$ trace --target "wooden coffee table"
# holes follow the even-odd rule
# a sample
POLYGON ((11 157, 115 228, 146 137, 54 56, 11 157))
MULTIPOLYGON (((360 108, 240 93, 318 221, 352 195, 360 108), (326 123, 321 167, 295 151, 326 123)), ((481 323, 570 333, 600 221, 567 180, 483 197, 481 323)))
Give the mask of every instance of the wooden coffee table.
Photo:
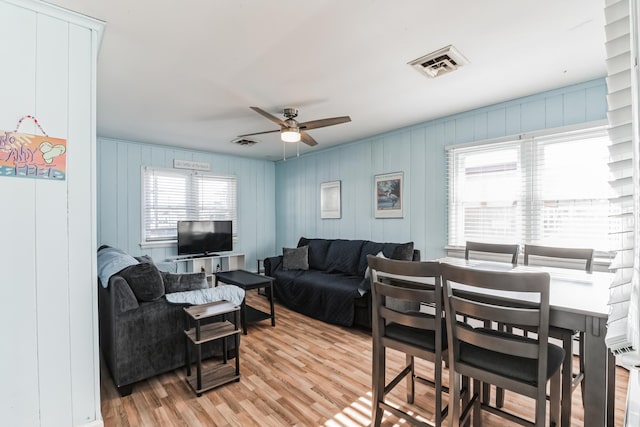
POLYGON ((275 327, 275 315, 273 297, 273 278, 268 276, 256 274, 245 270, 230 271, 215 273, 215 286, 217 286, 219 281, 228 284, 237 286, 245 290, 245 298, 242 303, 241 308, 241 322, 244 334, 247 335, 247 324, 271 318, 271 325, 275 327), (260 289, 262 288, 269 288, 270 313, 266 313, 246 304, 246 291, 254 289, 260 289))

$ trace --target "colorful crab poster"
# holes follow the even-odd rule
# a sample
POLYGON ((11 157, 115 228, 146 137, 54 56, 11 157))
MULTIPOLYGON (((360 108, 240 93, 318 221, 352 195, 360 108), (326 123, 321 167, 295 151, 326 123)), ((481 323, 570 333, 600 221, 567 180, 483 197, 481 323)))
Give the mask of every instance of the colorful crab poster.
POLYGON ((0 131, 0 177, 8 176, 52 180, 66 180, 66 139, 54 138, 47 136, 5 131, 0 131))

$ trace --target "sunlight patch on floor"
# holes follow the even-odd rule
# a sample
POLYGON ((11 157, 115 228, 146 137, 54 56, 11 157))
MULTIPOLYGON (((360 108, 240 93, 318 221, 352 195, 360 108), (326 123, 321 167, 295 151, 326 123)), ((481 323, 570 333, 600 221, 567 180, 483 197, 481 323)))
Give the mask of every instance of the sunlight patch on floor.
MULTIPOLYGON (((323 426, 330 427, 362 427, 371 425, 371 392, 367 392, 366 396, 362 396, 345 408, 331 419, 325 422, 323 426)), ((397 419, 393 426, 407 425, 407 421, 403 419, 397 419)), ((406 411, 411 415, 425 421, 429 421, 413 411, 406 411)), ((389 417, 394 417, 388 412, 384 412, 382 422, 385 423, 389 417)), ((386 402, 393 406, 399 408, 399 407, 390 402, 386 402)))

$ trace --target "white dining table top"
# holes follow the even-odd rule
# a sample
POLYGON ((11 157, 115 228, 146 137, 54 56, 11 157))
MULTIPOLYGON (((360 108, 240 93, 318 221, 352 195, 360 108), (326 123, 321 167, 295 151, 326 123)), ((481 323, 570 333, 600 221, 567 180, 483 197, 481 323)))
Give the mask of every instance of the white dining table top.
POLYGON ((479 260, 466 260, 462 258, 450 257, 446 257, 436 260, 440 262, 477 269, 496 271, 535 272, 543 271, 549 273, 551 281, 550 286, 550 310, 558 310, 603 318, 607 318, 609 311, 608 303, 609 297, 609 286, 613 278, 613 274, 608 272, 597 272, 589 273, 579 270, 541 266, 526 266, 520 265, 514 266, 508 263, 479 260))

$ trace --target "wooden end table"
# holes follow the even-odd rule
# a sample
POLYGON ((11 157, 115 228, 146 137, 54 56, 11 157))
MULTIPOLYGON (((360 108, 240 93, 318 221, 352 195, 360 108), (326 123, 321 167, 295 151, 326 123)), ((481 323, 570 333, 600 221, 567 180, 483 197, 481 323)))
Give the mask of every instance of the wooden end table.
POLYGON ((199 397, 206 391, 232 381, 240 381, 240 359, 239 346, 240 340, 239 315, 240 307, 227 301, 218 301, 212 303, 192 306, 183 308, 186 314, 185 346, 186 376, 187 382, 199 397), (202 364, 202 353, 201 348, 202 344, 222 339, 223 353, 223 363, 209 367, 203 373, 202 364), (228 364, 227 341, 230 337, 234 337, 235 347, 235 368, 228 364), (224 315, 228 313, 234 313, 234 319, 233 323, 227 320, 200 325, 202 320, 224 315), (192 377, 191 370, 190 345, 196 346, 196 376, 192 377), (192 321, 196 327, 191 328, 192 321))
POLYGON ((275 327, 275 315, 273 297, 273 278, 268 276, 257 274, 243 270, 236 270, 234 271, 219 272, 215 274, 215 286, 217 286, 219 281, 225 283, 237 286, 245 290, 245 298, 241 305, 241 321, 243 332, 247 336, 247 324, 271 318, 271 325, 275 327), (268 288, 269 288, 270 313, 266 313, 246 304, 246 291, 254 289, 268 288))

